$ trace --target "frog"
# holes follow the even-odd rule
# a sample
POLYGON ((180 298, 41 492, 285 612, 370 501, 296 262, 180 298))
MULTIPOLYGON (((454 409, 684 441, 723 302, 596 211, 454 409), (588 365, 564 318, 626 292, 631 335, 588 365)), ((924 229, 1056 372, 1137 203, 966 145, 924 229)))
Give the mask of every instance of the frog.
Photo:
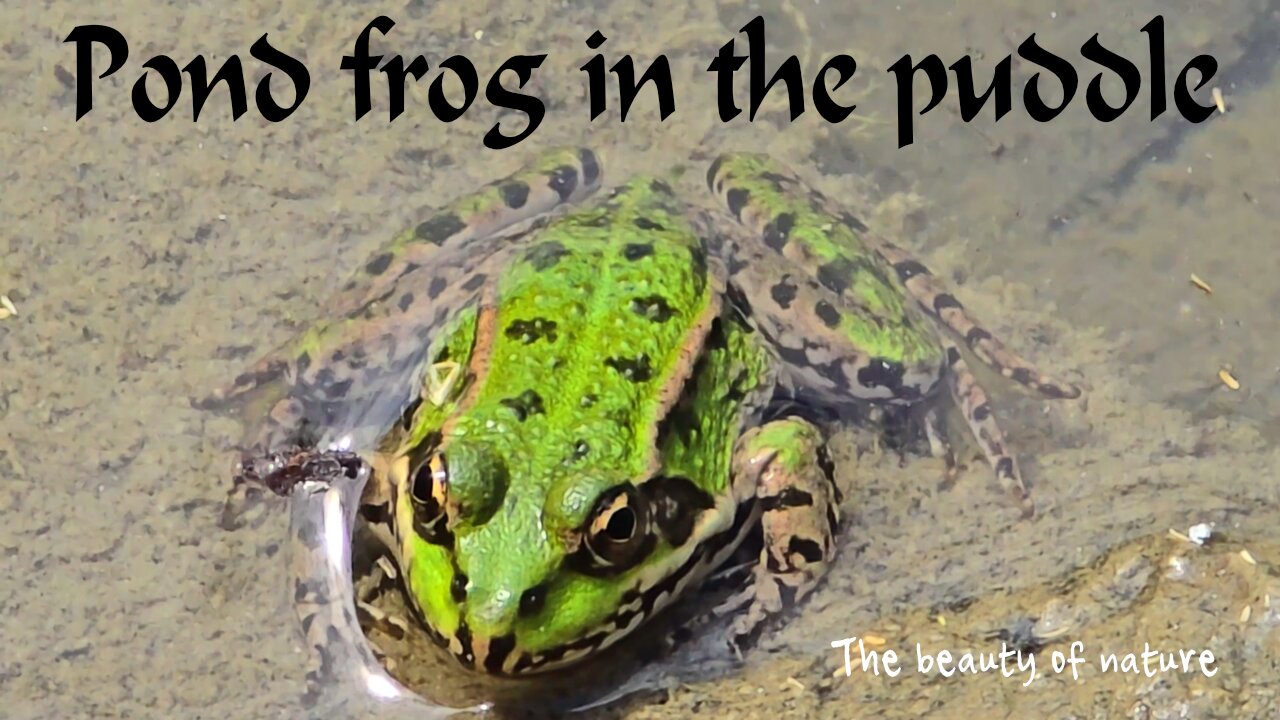
POLYGON ((886 239, 779 160, 757 152, 725 152, 708 165, 705 184, 715 203, 697 202, 661 176, 638 176, 603 194, 603 159, 588 147, 549 150, 517 171, 458 197, 378 249, 335 294, 325 316, 213 395, 207 405, 257 408, 243 448, 237 493, 301 449, 357 455, 370 469, 359 513, 387 550, 413 613, 426 633, 467 668, 506 678, 564 669, 612 646, 706 582, 754 534, 762 547, 744 584, 716 607, 735 650, 768 620, 799 604, 817 587, 837 557, 844 496, 827 440, 839 425, 810 410, 857 405, 910 410, 949 477, 957 467, 943 418, 948 403, 956 404, 997 481, 1029 518, 1035 508, 969 356, 1044 398, 1078 399, 1081 389, 1043 373, 992 334, 915 255, 886 239))

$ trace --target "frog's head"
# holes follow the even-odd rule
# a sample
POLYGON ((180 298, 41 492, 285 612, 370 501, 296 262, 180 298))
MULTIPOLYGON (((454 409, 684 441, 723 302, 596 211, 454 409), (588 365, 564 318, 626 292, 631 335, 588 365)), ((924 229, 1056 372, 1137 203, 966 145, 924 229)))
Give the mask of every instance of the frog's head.
MULTIPOLYGON (((718 523, 697 521, 712 503, 686 480, 662 478, 635 483, 608 470, 592 471, 537 459, 540 452, 505 452, 506 444, 467 434, 406 456, 395 471, 397 530, 406 588, 431 634, 466 665, 495 674, 520 674, 562 667, 621 638, 655 611, 655 584, 676 572, 698 544, 695 531, 718 523)), ((674 585, 658 599, 664 602, 674 593, 674 585)))

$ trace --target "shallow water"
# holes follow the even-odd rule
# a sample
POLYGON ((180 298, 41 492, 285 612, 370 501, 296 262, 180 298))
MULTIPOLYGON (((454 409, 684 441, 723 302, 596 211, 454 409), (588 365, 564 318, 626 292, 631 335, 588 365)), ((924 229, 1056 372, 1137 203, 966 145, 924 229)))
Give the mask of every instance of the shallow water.
MULTIPOLYGON (((1046 369, 1085 386, 1084 400, 1047 403, 984 376, 1041 512, 1025 522, 976 460, 953 489, 939 490, 940 462, 874 450, 856 433, 837 439, 848 520, 837 570, 803 608, 764 636, 740 670, 631 701, 608 712, 633 717, 678 717, 698 708, 727 716, 958 717, 977 712, 1025 717, 1275 717, 1280 710, 1280 639, 1276 627, 1280 455, 1280 258, 1275 233, 1280 166, 1272 120, 1280 111, 1280 6, 1272 0, 1208 3, 1019 2, 854 4, 824 1, 700 4, 454 2, 161 4, 132 0, 107 13, 56 1, 0 7, 0 176, 0 286, 19 313, 0 322, 0 573, 0 696, 6 717, 300 717, 303 661, 282 581, 285 514, 231 534, 217 528, 238 424, 189 406, 317 315, 330 289, 389 236, 458 191, 510 172, 541 147, 582 143, 604 151, 611 184, 633 173, 689 169, 681 184, 695 192, 704 162, 723 149, 768 149, 836 197, 866 200, 868 222, 919 252, 993 330, 1046 369), (1021 112, 962 123, 950 100, 915 123, 916 143, 897 149, 892 78, 882 70, 903 54, 973 55, 980 78, 1030 34, 1086 71, 1074 50, 1092 35, 1145 68, 1144 23, 1163 13, 1170 75, 1197 52, 1216 56, 1220 74, 1196 95, 1221 87, 1229 111, 1191 127, 1172 110, 1150 122, 1145 93, 1121 119, 1105 125, 1089 117, 1078 94, 1067 113, 1043 126, 1021 112), (438 60, 462 52, 486 75, 513 52, 549 52, 533 83, 549 114, 531 139, 507 152, 484 151, 480 139, 500 115, 481 104, 453 125, 429 117, 424 86, 409 92, 406 115, 388 125, 381 99, 366 120, 353 122, 349 78, 337 64, 362 26, 381 12, 399 23, 375 48, 438 60), (846 676, 833 640, 856 635, 884 640, 883 648, 992 648, 994 632, 1026 639, 1030 621, 1050 654, 1080 639, 1089 651, 1140 652, 1142 643, 1214 650, 1221 672, 1152 678, 1114 673, 1031 683, 990 673, 970 678, 846 676), (128 92, 144 58, 165 51, 180 61, 204 52, 212 66, 239 52, 252 84, 263 71, 246 50, 262 33, 310 67, 312 92, 288 121, 271 124, 250 113, 234 124, 220 96, 193 125, 186 96, 170 118, 150 125, 131 114, 128 92), (771 65, 783 53, 801 55, 809 78, 833 53, 853 54, 861 68, 848 87, 860 108, 845 124, 826 125, 812 109, 792 124, 776 100, 754 121, 719 122, 705 67, 717 47, 758 12, 768 19, 771 65), (592 55, 582 41, 599 27, 611 57, 668 55, 675 80, 677 113, 660 123, 653 96, 642 96, 624 124, 607 116, 590 123, 579 66, 592 55), (67 32, 85 22, 106 22, 128 37, 133 55, 122 72, 95 85, 95 110, 77 124, 67 32), (1202 549, 1167 533, 1211 522, 1221 542, 1202 549), (1226 366, 1241 383, 1233 392, 1217 376, 1226 366), (1193 272, 1213 285, 1211 296, 1188 283, 1193 272)), ((1014 62, 1015 103, 1032 68, 1014 62)))

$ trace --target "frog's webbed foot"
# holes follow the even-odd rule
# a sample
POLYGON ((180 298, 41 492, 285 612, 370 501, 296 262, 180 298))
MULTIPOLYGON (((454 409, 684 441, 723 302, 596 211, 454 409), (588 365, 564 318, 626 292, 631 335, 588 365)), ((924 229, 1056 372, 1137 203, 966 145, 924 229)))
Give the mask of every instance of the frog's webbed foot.
POLYGON ((813 424, 798 418, 783 418, 751 430, 738 441, 734 461, 735 487, 744 482, 753 488, 760 507, 764 545, 747 588, 729 598, 714 612, 723 615, 746 606, 746 610, 735 617, 729 632, 729 642, 735 650, 764 620, 807 596, 825 574, 836 553, 835 535, 839 521, 840 492, 835 485, 823 435, 813 424))

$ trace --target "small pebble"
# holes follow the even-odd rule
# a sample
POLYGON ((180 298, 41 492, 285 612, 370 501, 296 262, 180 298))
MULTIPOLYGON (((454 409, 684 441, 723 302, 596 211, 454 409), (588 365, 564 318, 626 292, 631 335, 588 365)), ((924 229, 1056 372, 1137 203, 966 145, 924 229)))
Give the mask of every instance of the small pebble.
POLYGON ((1218 376, 1221 381, 1225 386, 1234 391, 1239 390, 1241 386, 1238 380, 1232 375, 1230 371, 1224 368, 1219 371, 1218 376))
POLYGON ((1213 527, 1211 523, 1199 523, 1189 528, 1187 535, 1192 542, 1198 545, 1203 545, 1209 541, 1213 534, 1213 527))

